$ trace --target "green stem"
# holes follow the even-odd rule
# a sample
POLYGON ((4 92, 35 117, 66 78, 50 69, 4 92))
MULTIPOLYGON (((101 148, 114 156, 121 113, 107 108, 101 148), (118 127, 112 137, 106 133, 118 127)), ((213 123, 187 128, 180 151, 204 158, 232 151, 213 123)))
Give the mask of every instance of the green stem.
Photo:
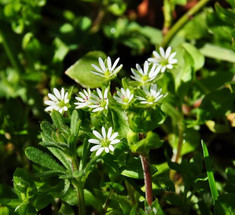
POLYGON ((6 23, 2 21, 0 21, 0 35, 2 38, 2 43, 6 53, 13 67, 17 70, 19 74, 22 73, 24 73, 24 70, 19 60, 15 51, 14 51, 15 49, 11 44, 10 42, 8 29, 7 29, 8 27, 6 23))
POLYGON ((165 35, 166 35, 169 30, 170 27, 172 22, 172 7, 171 9, 172 5, 171 7, 172 3, 171 0, 164 0, 163 12, 164 18, 163 31, 162 31, 164 36, 165 35))
POLYGON ((193 15, 200 11, 210 0, 201 0, 192 8, 183 15, 173 26, 168 32, 164 38, 161 44, 162 47, 165 47, 172 39, 179 30, 191 19, 193 15))
POLYGON ((84 190, 82 184, 81 184, 77 181, 74 183, 73 184, 76 189, 78 198, 78 214, 81 215, 86 215, 85 201, 84 194, 84 190))

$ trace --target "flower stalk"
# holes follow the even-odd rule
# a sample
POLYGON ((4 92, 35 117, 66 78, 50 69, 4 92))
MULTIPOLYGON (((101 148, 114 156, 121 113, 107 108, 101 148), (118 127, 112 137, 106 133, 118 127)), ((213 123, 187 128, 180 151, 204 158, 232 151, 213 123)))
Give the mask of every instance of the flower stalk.
POLYGON ((210 0, 201 0, 192 8, 183 15, 173 26, 168 32, 165 36, 162 42, 161 46, 164 47, 169 44, 169 43, 176 34, 192 17, 194 15, 202 9, 210 0))
POLYGON ((144 174, 145 191, 146 200, 149 206, 151 206, 153 201, 152 183, 152 179, 151 176, 149 160, 147 155, 140 155, 140 157, 141 161, 144 174))

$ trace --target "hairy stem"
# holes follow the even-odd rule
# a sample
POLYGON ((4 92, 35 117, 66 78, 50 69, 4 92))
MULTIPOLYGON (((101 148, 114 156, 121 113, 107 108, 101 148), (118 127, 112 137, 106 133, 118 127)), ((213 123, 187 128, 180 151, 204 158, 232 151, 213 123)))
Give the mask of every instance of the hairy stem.
POLYGON ((148 156, 144 155, 140 155, 142 166, 144 174, 145 190, 145 194, 147 203, 151 206, 152 204, 153 199, 152 186, 152 180, 151 176, 150 167, 149 163, 148 156))
POLYGON ((164 38, 162 42, 161 46, 164 47, 168 44, 178 31, 191 19, 193 15, 194 15, 204 7, 210 0, 201 0, 192 8, 183 15, 173 26, 168 32, 164 38))

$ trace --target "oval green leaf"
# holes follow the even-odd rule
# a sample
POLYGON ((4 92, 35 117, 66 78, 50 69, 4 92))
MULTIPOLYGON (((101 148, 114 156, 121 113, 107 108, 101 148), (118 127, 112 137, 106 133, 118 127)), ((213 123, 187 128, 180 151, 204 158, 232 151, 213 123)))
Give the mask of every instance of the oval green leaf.
POLYGON ((88 53, 84 56, 84 57, 80 59, 67 69, 65 73, 67 75, 72 79, 83 87, 86 88, 96 88, 101 87, 104 81, 104 79, 103 78, 92 73, 90 72, 95 69, 92 66, 92 64, 99 66, 98 63, 98 57, 100 57, 105 60, 106 56, 103 52, 99 51, 93 51, 88 53))

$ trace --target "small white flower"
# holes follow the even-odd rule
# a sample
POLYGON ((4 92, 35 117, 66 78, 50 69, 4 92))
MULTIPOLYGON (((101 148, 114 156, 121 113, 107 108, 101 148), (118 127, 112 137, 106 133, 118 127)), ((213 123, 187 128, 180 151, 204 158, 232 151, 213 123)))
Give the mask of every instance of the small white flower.
POLYGON ((122 64, 120 65, 116 68, 117 65, 120 59, 121 58, 117 58, 112 66, 111 58, 108 55, 107 60, 103 61, 102 58, 99 57, 98 59, 100 67, 99 67, 94 64, 92 64, 92 67, 97 71, 91 71, 92 73, 105 78, 108 79, 112 78, 114 76, 121 70, 122 66, 122 64))
POLYGON ((161 69, 157 67, 156 64, 152 64, 152 68, 147 60, 146 62, 145 60, 143 70, 138 63, 137 65, 136 63, 136 69, 132 69, 131 67, 131 70, 134 76, 131 76, 133 79, 137 81, 143 83, 141 84, 146 84, 146 83, 151 81, 155 79, 158 74, 160 70, 161 69))
POLYGON ((171 69, 173 68, 173 64, 177 63, 177 59, 174 58, 176 54, 176 52, 171 53, 171 47, 168 47, 165 53, 164 49, 161 46, 159 49, 160 55, 158 52, 154 51, 153 52, 154 57, 153 58, 149 58, 148 61, 153 63, 157 65, 160 69, 162 73, 164 73, 166 69, 171 69))
POLYGON ((165 95, 161 94, 162 89, 161 89, 157 91, 157 84, 151 84, 149 88, 149 86, 144 86, 143 89, 145 96, 146 97, 136 96, 136 98, 141 101, 139 102, 142 104, 147 104, 151 105, 157 102, 159 102, 157 101, 165 95))
POLYGON ((95 134, 96 139, 89 139, 88 142, 89 142, 96 145, 90 149, 91 152, 96 151, 96 156, 98 156, 105 150, 106 153, 109 153, 110 151, 114 151, 114 149, 113 145, 119 143, 120 141, 121 140, 115 138, 118 136, 118 132, 112 133, 112 127, 109 128, 107 134, 104 127, 102 127, 101 132, 102 133, 100 133, 95 130, 93 132, 94 136, 95 134))
POLYGON ((50 105, 46 108, 45 107, 45 111, 50 111, 55 110, 60 112, 61 113, 68 110, 69 102, 68 96, 68 92, 65 93, 64 87, 63 89, 62 87, 61 92, 59 92, 59 90, 55 88, 53 89, 54 95, 50 93, 49 92, 48 97, 52 100, 47 100, 44 102, 46 105, 50 105))
POLYGON ((129 89, 126 89, 126 90, 123 88, 119 89, 121 90, 117 90, 117 95, 119 96, 114 96, 114 99, 119 103, 125 105, 129 104, 132 100, 134 95, 132 94, 131 93, 129 89))
POLYGON ((97 95, 93 93, 92 92, 90 100, 91 104, 91 105, 88 106, 93 109, 92 112, 104 111, 102 110, 107 109, 108 109, 108 102, 109 104, 108 95, 108 91, 109 91, 107 87, 104 92, 103 94, 99 88, 96 89, 97 95))
POLYGON ((85 107, 89 107, 90 103, 91 104, 90 100, 91 96, 91 92, 89 88, 88 89, 88 90, 83 89, 83 92, 79 92, 79 96, 74 98, 79 102, 74 103, 76 106, 77 104, 76 109, 84 108, 85 107))

